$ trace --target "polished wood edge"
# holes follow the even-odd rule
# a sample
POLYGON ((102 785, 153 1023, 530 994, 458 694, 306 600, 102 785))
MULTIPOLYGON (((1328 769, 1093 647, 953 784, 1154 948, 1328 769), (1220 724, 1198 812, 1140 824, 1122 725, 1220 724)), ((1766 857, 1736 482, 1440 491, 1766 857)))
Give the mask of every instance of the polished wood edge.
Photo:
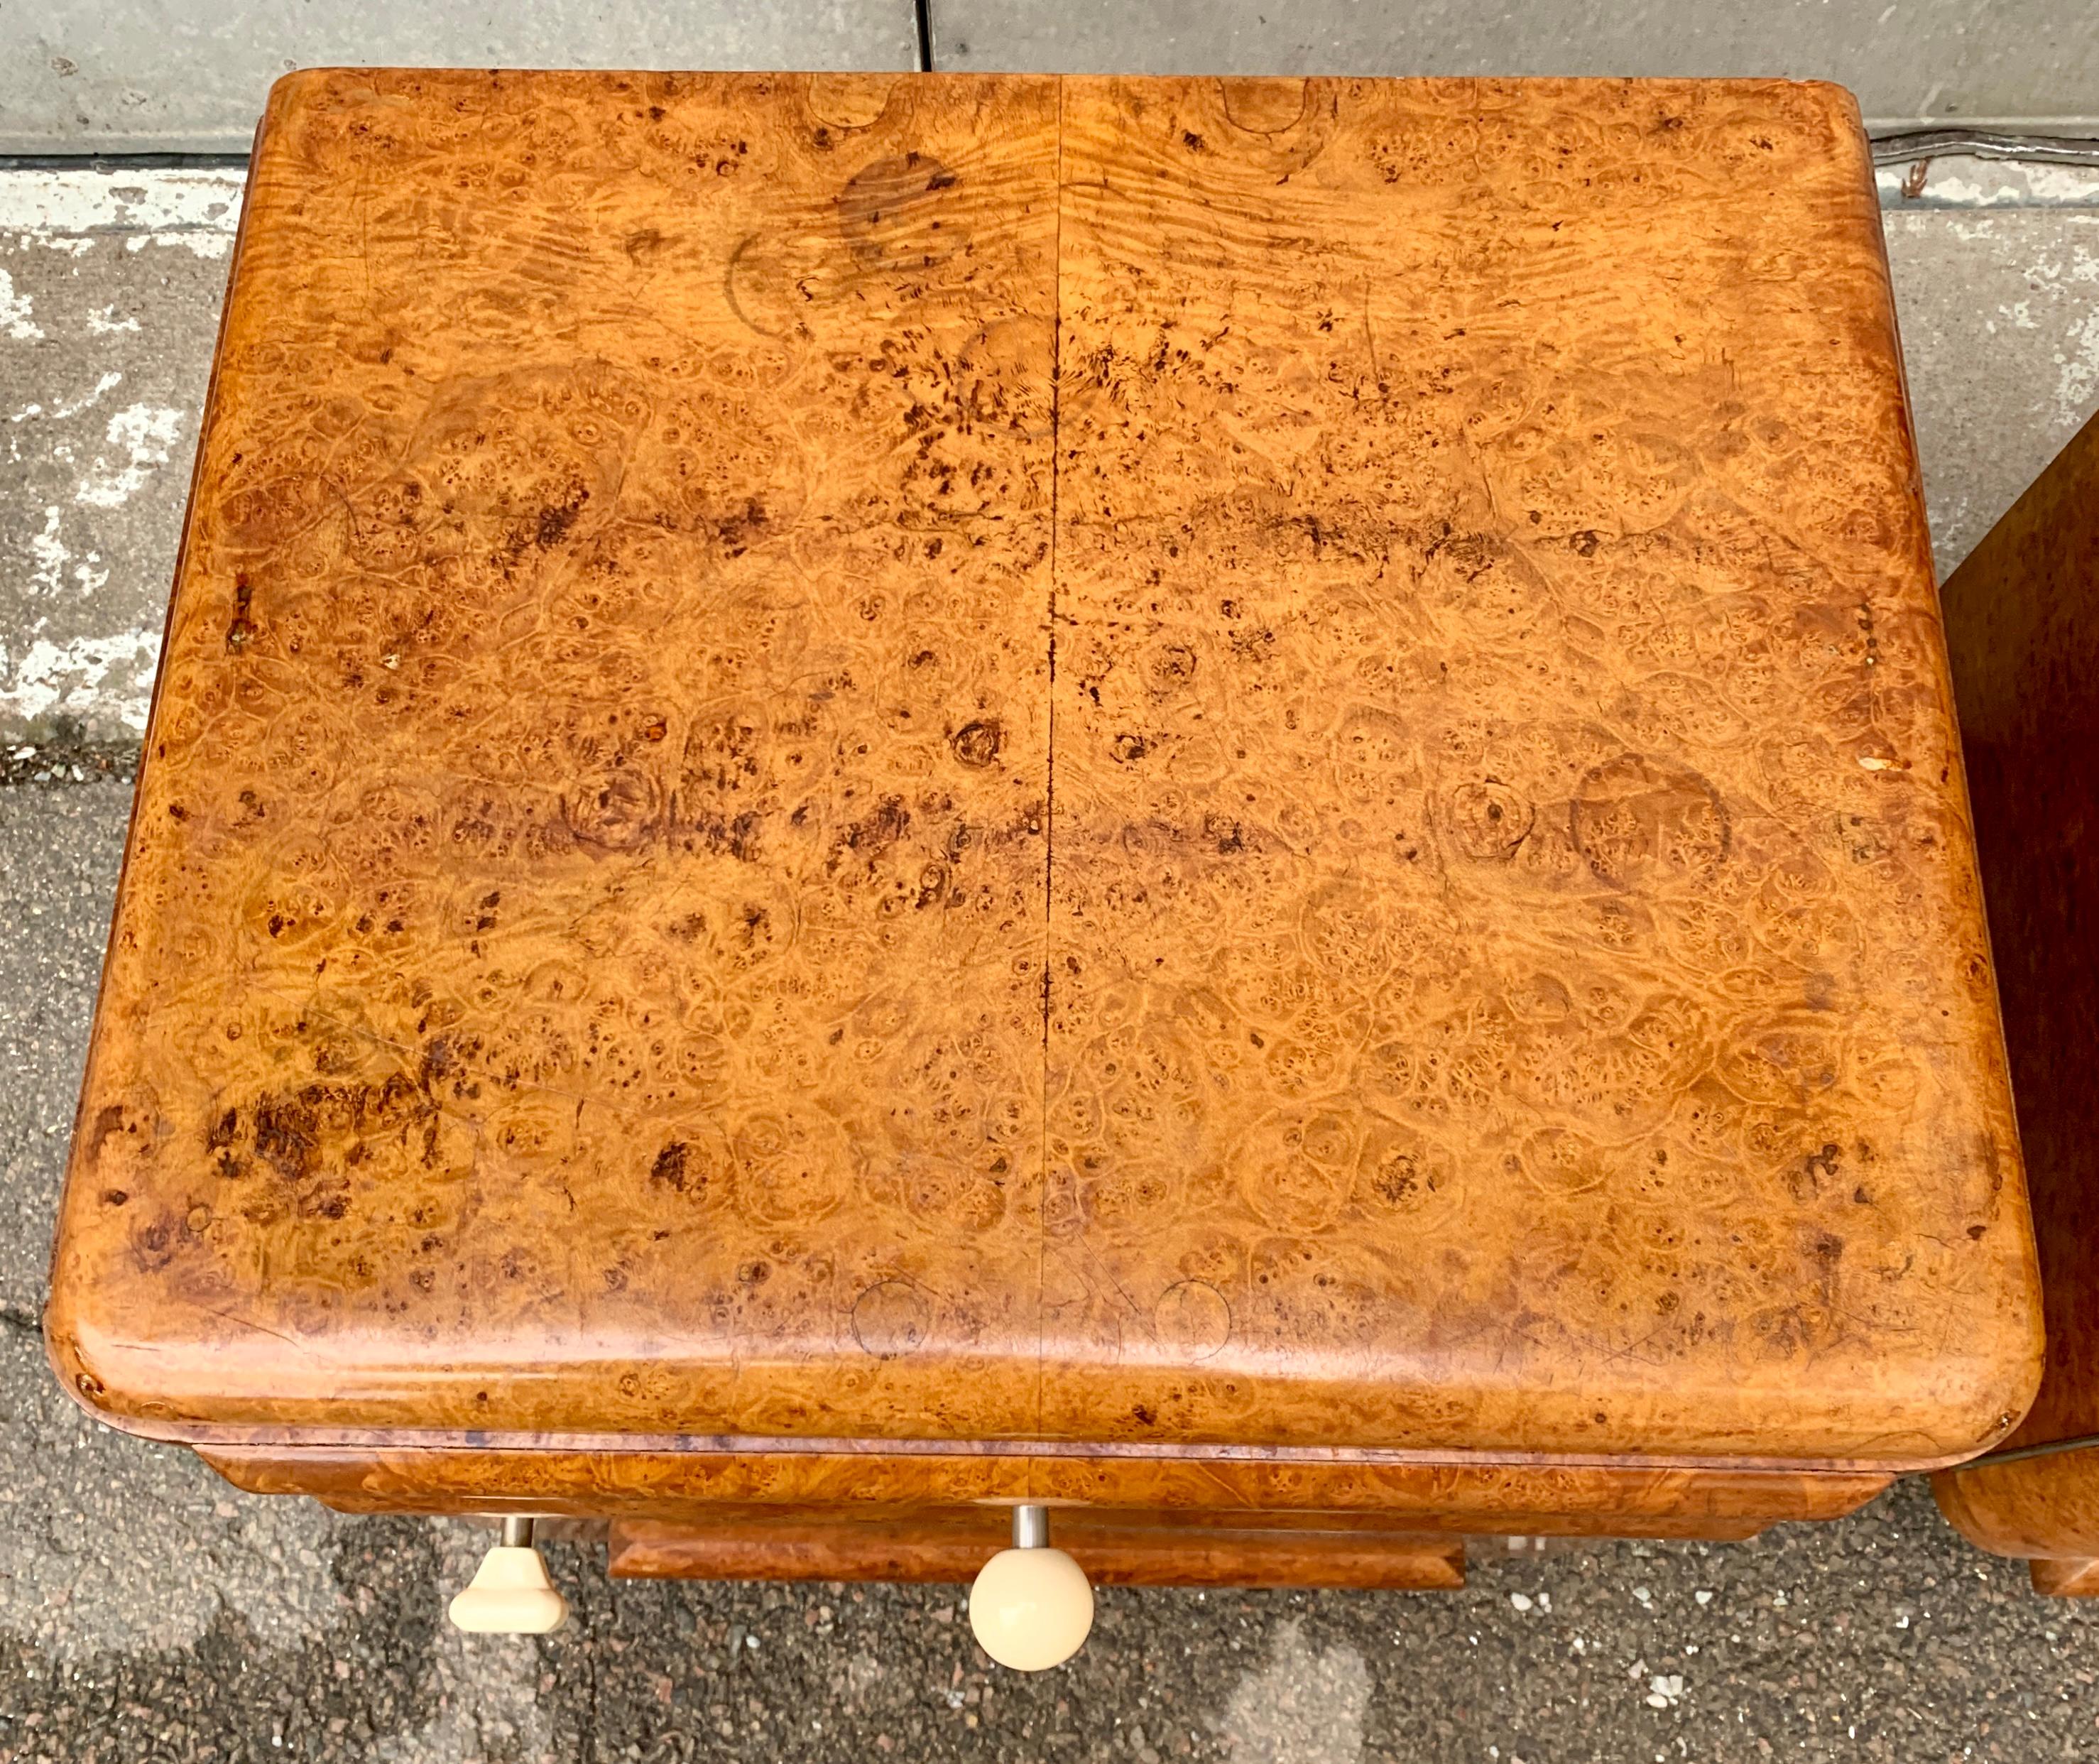
POLYGON ((2045 1595, 2069 1598, 2099 1597, 2099 1559, 2078 1558, 2061 1559, 2037 1559, 2029 1562, 2030 1580, 2035 1592, 2045 1595))
MULTIPOLYGON (((1736 1542, 1749 1541, 1778 1523, 1812 1522, 1842 1515, 1792 1512, 1718 1520, 1700 1515, 1617 1516, 1522 1510, 1487 1515, 1466 1512, 1440 1516, 1413 1511, 1406 1515, 1415 1533, 1447 1538, 1526 1539, 1572 1546, 1597 1541, 1736 1542)), ((570 1527, 600 1542, 610 1525, 626 1522, 605 1514, 599 1502, 567 1498, 523 1497, 490 1500, 469 1507, 404 1497, 328 1493, 311 1496, 331 1511, 349 1516, 447 1517, 495 1524, 507 1516, 529 1517, 552 1525, 570 1527)), ((703 1526, 714 1523, 709 1503, 671 1502, 650 1506, 663 1516, 649 1522, 703 1526)), ((1292 1516, 1285 1510, 1258 1510, 1261 1529, 1292 1516)), ((1014 1502, 984 1502, 987 1509, 1003 1513, 1014 1502)), ((1311 1515, 1327 1523, 1348 1515, 1328 1512, 1311 1515)), ((1058 1501, 1046 1502, 1060 1511, 1068 1510, 1058 1501)))
MULTIPOLYGON (((1463 1543, 1397 1532, 1199 1527, 1063 1516, 1056 1521, 1051 1541, 1074 1557, 1094 1584, 1234 1587, 1327 1587, 1402 1590, 1459 1590, 1466 1583, 1463 1543)), ((610 1572, 615 1577, 966 1582, 1008 1541, 1000 1514, 961 1512, 904 1515, 879 1524, 804 1515, 770 1523, 730 1520, 700 1529, 644 1521, 614 1523, 609 1538, 610 1572)))
POLYGON ((751 80, 821 81, 836 78, 953 86, 997 84, 1017 86, 1303 86, 1310 81, 1467 90, 1516 86, 1578 93, 1583 87, 1608 93, 1631 86, 1661 90, 1706 90, 1751 94, 1785 91, 1817 94, 1857 135, 1864 151, 1871 144, 1855 93, 1839 81, 1774 75, 1618 75, 1402 73, 1359 75, 1107 73, 897 69, 834 70, 799 68, 740 70, 702 68, 472 66, 409 63, 314 64, 279 74, 266 95, 266 110, 298 99, 302 86, 326 86, 339 78, 378 76, 456 79, 464 74, 526 81, 549 73, 581 75, 606 83, 715 75, 751 80))
POLYGON ((1943 1471, 1932 1477, 1933 1493, 1943 1516, 1971 1542, 1989 1553, 2013 1558, 2075 1559, 2099 1557, 2099 1451, 2087 1450, 1943 1471))
MULTIPOLYGON (((104 1040, 102 1031, 116 948, 123 927, 125 884, 137 844, 143 783, 161 718, 163 691, 169 671, 157 667, 149 693, 148 713, 134 781, 112 915, 107 930, 85 1063, 67 1152, 46 1277, 48 1299, 42 1317, 42 1337, 47 1360, 62 1389, 98 1421, 125 1432, 142 1432, 96 1402, 93 1377, 79 1358, 72 1316, 77 1296, 66 1261, 64 1222, 71 1215, 71 1190, 90 1178, 83 1173, 90 1101, 99 1094, 97 1077, 104 1040)), ((231 296, 251 237, 252 183, 245 184, 227 271, 186 497, 159 654, 171 654, 173 629, 190 556, 199 499, 209 464, 205 442, 218 416, 228 329, 235 308, 231 296)), ((279 109, 277 93, 292 75, 275 81, 251 139, 250 168, 256 164, 279 109)))
POLYGON ((1776 1521, 1829 1520, 1855 1511, 1888 1486, 1886 1476, 1600 1467, 1569 1470, 1518 1466, 1375 1467, 901 1457, 805 1458, 483 1453, 205 1452, 205 1460, 235 1485, 257 1494, 307 1494, 343 1511, 564 1515, 706 1525, 726 1513, 811 1510, 837 1517, 959 1507, 1001 1508, 1027 1501, 1103 1516, 1130 1511, 1173 1514, 1177 1524, 1219 1523, 1221 1514, 1260 1515, 1260 1525, 1379 1526, 1439 1533, 1746 1538, 1776 1521))
POLYGON ((1732 1471, 1884 1478, 1932 1472, 1964 1464, 1987 1446, 1949 1455, 1804 1460, 1745 1455, 1736 1457, 1554 1454, 1485 1447, 1472 1451, 1234 1445, 1194 1441, 1145 1445, 1027 1440, 817 1439, 786 1436, 565 1434, 501 1435, 433 1431, 251 1429, 165 1423, 110 1414, 76 1397, 88 1414, 117 1431, 156 1441, 187 1445, 204 1454, 315 1451, 408 1452, 411 1451, 624 1455, 1008 1458, 1032 1461, 1246 1463, 1309 1466, 1732 1471))
POLYGON ((1798 1458, 1762 1455, 1590 1454, 1525 1451, 1489 1443, 1469 1450, 1393 1447, 1318 1447, 1188 1440, 1145 1442, 1029 1439, 872 1438, 702 1434, 499 1432, 476 1430, 242 1426, 189 1422, 124 1413, 105 1407, 77 1387, 46 1310, 46 1353, 66 1392, 93 1420, 132 1436, 207 1451, 448 1451, 614 1454, 828 1457, 961 1457, 1062 1460, 1495 1468, 1679 1470, 1894 1477, 1956 1469, 2002 1443, 2025 1409, 2003 1414, 1986 1436, 1958 1449, 1881 1456, 1798 1458))

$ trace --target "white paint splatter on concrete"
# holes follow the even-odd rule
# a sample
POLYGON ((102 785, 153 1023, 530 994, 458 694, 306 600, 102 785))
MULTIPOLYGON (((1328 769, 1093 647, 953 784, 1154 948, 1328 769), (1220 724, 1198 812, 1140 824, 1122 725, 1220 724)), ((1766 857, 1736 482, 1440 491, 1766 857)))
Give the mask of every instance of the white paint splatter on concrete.
POLYGON ((2077 422, 2099 388, 2099 310, 2088 315, 2081 325, 2070 335, 2070 351, 2057 356, 2061 370, 2055 392, 2057 423, 2067 428, 2077 422))
MULTIPOLYGON (((35 636, 15 654, 14 644, 0 640, 0 710, 28 720, 52 714, 75 716, 114 710, 125 727, 142 734, 146 726, 152 681, 157 666, 161 641, 158 631, 137 629, 108 637, 78 637, 60 644, 35 636)), ((82 585, 89 592, 100 583, 89 580, 82 585)))
MULTIPOLYGON (((72 591, 82 600, 90 597, 108 581, 108 570, 95 568, 103 561, 99 552, 90 549, 85 559, 75 563, 63 536, 63 512, 57 505, 46 506, 42 530, 29 536, 32 563, 29 577, 30 599, 56 599, 67 593, 66 565, 73 562, 72 591)), ((32 629, 40 631, 46 620, 39 615, 32 629)))
POLYGON ((230 252, 233 235, 230 233, 201 229, 179 232, 128 235, 123 240, 126 252, 139 253, 152 245, 185 247, 202 257, 222 258, 230 252))
POLYGON ((0 738, 41 738, 44 722, 73 724, 89 740, 120 741, 144 728, 218 299, 246 180, 240 173, 209 170, 0 170, 0 454, 15 486, 0 498, 0 738))
POLYGON ((45 333, 32 319, 32 302, 27 295, 16 293, 11 275, 4 270, 0 270, 0 327, 4 327, 7 336, 15 341, 29 341, 41 340, 45 333))
POLYGON ((47 410, 39 403, 31 403, 12 414, 7 419, 11 425, 34 417, 45 417, 55 420, 68 419, 95 405, 108 392, 122 382, 123 376, 120 372, 105 372, 91 389, 75 400, 59 400, 47 410))
POLYGON ((2052 359, 2058 371, 2053 390, 2053 427, 2062 439, 2084 422, 2099 394, 2099 309, 2079 284, 2099 284, 2099 240, 2088 244, 2090 227, 2099 227, 2099 215, 2066 217, 2065 230, 2052 251, 2028 262, 2023 275, 2031 297, 2000 309, 2019 328, 2040 328, 2031 309, 2038 301, 2054 322, 2060 343, 2052 359))
POLYGON ((107 508, 119 507, 144 486, 155 467, 165 464, 180 433, 184 413, 174 408, 141 403, 130 406, 111 416, 106 438, 112 447, 122 450, 125 463, 115 466, 99 454, 87 475, 74 492, 77 503, 107 508))
POLYGON ((20 170, 0 173, 0 235, 77 255, 91 249, 104 236, 121 235, 127 250, 144 249, 148 244, 186 249, 204 257, 225 257, 237 226, 245 174, 236 171, 147 170, 99 171, 86 169, 77 171, 20 170))
POLYGON ((1886 228, 1938 570, 1943 580, 2099 405, 2099 209, 2027 209, 1968 216, 1949 211, 1889 213, 1886 228))
POLYGON ((1227 1750, 1239 1764, 1353 1764, 1362 1757, 1364 1723, 1372 1687, 1368 1667, 1358 1650, 1342 1643, 1316 1652, 1305 1643, 1299 1621, 1283 1622, 1274 1638, 1267 1665, 1244 1676, 1229 1700, 1221 1729, 1227 1750))
POLYGON ((1916 161, 1877 167, 1876 183, 1883 205, 1890 209, 1970 208, 2099 207, 2099 168, 2077 165, 2053 165, 1986 159, 1971 155, 1934 155, 1928 159, 1920 181, 1916 161))
POLYGON ((55 504, 46 507, 44 526, 40 533, 32 535, 29 542, 33 561, 29 577, 33 592, 46 596, 56 596, 61 590, 64 566, 71 556, 61 538, 62 512, 55 504))

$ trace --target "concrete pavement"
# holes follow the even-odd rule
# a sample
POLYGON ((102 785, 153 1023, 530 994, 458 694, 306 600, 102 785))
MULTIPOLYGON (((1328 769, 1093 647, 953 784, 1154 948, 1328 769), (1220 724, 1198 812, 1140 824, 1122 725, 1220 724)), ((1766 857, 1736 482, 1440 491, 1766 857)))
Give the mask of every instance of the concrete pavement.
MULTIPOLYGON (((2076 0, 1618 0, 1613 5, 1511 6, 1503 0, 928 0, 931 65, 945 71, 1029 69, 1435 74, 1747 75, 1833 79, 1855 90, 1868 118, 1891 125, 2099 129, 2099 37, 2076 0)), ((690 0, 672 7, 637 0, 543 0, 506 10, 476 0, 372 0, 354 8, 293 0, 42 0, 38 6, 0 8, 0 152, 244 151, 267 82, 293 65, 354 64, 615 67, 901 68, 917 65, 913 0, 690 0)))
POLYGON ((37 7, 0 9, 0 153, 246 152, 267 86, 293 67, 365 64, 643 68, 904 70, 918 65, 913 0, 691 0, 671 7, 642 0, 535 0, 531 6, 495 7, 482 0, 371 0, 361 6, 319 6, 305 0, 42 0, 37 7))
POLYGON ((1868 121, 1886 127, 2052 126, 2086 132, 2099 103, 2099 35, 2073 0, 2000 0, 1980 8, 1959 0, 1627 0, 1612 5, 1512 6, 1481 0, 1416 0, 1403 7, 1349 0, 929 0, 933 65, 945 70, 1470 76, 1771 77, 1834 80, 1854 90, 1868 121))

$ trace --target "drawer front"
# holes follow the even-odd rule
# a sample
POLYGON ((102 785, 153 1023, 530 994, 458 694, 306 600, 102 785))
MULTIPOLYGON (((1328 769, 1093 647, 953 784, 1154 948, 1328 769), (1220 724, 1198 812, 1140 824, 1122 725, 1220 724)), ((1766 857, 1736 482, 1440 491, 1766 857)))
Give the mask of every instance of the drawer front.
POLYGON ((1267 1458, 1152 1458, 864 1452, 583 1454, 554 1451, 213 1446, 200 1454, 227 1479, 250 1492, 310 1494, 342 1511, 561 1515, 695 1527, 738 1509, 768 1508, 840 1515, 980 1509, 994 1537, 1010 1506, 1036 1502, 1071 1511, 1133 1512, 1208 1524, 1221 1515, 1260 1515, 1260 1524, 1366 1524, 1414 1533, 1744 1538, 1779 1520, 1837 1518, 1865 1503, 1891 1480, 1884 1473, 1604 1466, 1445 1465, 1267 1458))

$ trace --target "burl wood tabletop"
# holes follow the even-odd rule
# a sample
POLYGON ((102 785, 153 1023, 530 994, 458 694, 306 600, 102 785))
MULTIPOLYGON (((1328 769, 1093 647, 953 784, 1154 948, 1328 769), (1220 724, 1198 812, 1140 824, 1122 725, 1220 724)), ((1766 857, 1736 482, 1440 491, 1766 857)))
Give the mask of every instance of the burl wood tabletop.
POLYGON ((49 1331, 64 1378, 112 1419, 174 1437, 750 1436, 1910 1464, 1976 1449, 2017 1421, 2040 1352, 2032 1253, 1877 214, 1855 108, 1833 88, 1779 84, 737 77, 359 72, 297 75, 275 90, 255 159, 64 1207, 49 1331))

